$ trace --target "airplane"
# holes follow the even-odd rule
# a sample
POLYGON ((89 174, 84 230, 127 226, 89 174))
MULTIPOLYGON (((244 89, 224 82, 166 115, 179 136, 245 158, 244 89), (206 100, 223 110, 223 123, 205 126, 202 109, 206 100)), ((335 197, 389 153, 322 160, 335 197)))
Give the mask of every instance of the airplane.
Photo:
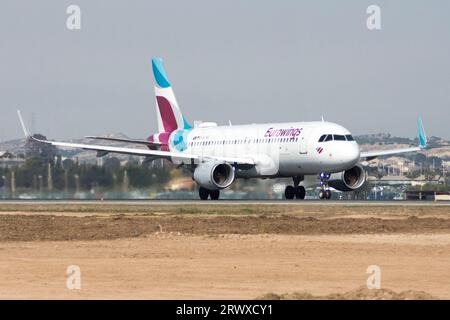
POLYGON ((146 145, 146 149, 53 141, 35 138, 27 129, 19 111, 19 119, 26 138, 58 147, 66 147, 97 151, 97 156, 103 156, 109 153, 125 154, 145 157, 149 161, 160 158, 167 159, 177 166, 187 168, 192 174, 192 178, 199 186, 199 198, 203 200, 217 200, 220 196, 220 191, 228 187, 238 178, 292 178, 293 184, 286 186, 284 194, 285 199, 304 199, 306 193, 303 181, 305 177, 314 178, 320 184, 319 199, 331 199, 331 188, 341 191, 354 191, 362 187, 366 180, 366 172, 361 164, 381 156, 420 151, 427 147, 427 140, 421 118, 418 118, 419 146, 399 149, 362 152, 348 129, 338 124, 325 121, 295 122, 235 125, 219 125, 213 122, 203 122, 195 126, 190 125, 179 107, 161 58, 152 58, 152 67, 155 83, 156 106, 158 126, 158 132, 145 139, 129 139, 88 136, 89 139, 126 142, 131 144, 146 145))

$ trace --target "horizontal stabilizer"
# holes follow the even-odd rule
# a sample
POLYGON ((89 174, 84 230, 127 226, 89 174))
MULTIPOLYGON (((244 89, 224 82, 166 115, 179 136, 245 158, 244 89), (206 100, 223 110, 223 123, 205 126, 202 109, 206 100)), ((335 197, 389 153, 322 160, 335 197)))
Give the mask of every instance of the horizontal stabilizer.
POLYGON ((159 146, 162 144, 159 142, 151 142, 147 140, 141 139, 135 139, 117 138, 113 138, 97 136, 86 136, 85 138, 87 139, 102 140, 106 141, 123 142, 135 144, 138 144, 150 146, 159 146))

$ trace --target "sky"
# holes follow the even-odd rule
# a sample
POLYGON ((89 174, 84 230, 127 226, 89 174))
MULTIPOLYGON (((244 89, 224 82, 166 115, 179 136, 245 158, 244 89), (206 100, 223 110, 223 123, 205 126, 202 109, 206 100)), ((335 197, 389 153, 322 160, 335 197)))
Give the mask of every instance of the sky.
POLYGON ((156 56, 163 58, 180 107, 188 121, 201 120, 226 124, 230 120, 233 124, 320 120, 322 116, 327 120, 343 125, 355 135, 387 132, 397 136, 415 137, 418 114, 422 115, 427 134, 450 139, 450 1, 397 1, 359 0, 350 1, 238 0, 217 1, 205 0, 176 1, 50 0, 34 1, 2 0, 0 14, 0 141, 22 137, 15 110, 20 109, 26 120, 37 131, 52 139, 71 139, 90 135, 122 132, 130 137, 143 138, 157 130, 151 59, 156 56), (366 8, 373 3, 381 8, 381 30, 368 30, 366 8), (81 8, 81 30, 67 30, 67 7, 74 4, 81 8))

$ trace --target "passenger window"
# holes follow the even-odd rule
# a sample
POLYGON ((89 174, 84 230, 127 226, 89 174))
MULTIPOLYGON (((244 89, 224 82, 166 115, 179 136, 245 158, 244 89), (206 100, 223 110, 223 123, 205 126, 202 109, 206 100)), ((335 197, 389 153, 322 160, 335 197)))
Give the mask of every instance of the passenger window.
POLYGON ((330 134, 328 135, 327 135, 324 141, 327 142, 328 141, 332 141, 333 140, 333 136, 330 134))
POLYGON ((337 141, 346 141, 346 139, 344 135, 332 135, 334 136, 334 140, 337 141))

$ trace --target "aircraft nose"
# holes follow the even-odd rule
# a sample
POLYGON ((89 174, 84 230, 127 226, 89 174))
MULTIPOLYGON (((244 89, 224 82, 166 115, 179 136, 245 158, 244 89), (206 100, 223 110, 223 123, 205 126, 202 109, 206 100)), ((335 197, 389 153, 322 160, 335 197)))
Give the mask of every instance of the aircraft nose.
POLYGON ((350 163, 355 164, 359 161, 360 157, 360 151, 359 147, 357 143, 352 143, 346 146, 346 154, 345 159, 346 157, 346 162, 350 163))

